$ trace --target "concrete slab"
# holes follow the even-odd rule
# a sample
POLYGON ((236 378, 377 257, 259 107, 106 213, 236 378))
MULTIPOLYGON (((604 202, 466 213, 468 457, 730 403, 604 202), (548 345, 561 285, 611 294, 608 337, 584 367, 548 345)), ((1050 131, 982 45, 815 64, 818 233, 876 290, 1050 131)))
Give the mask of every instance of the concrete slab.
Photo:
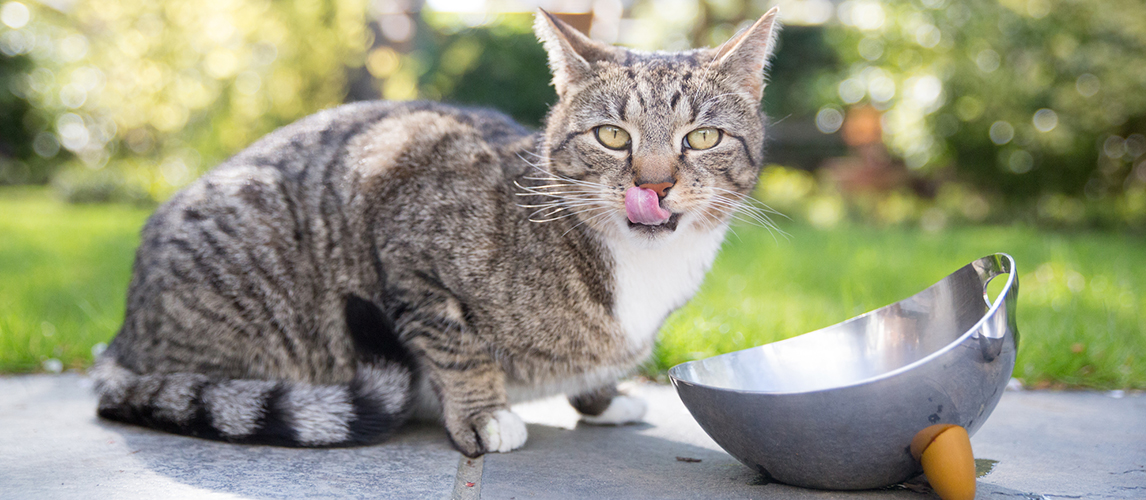
POLYGON ((486 456, 482 487, 483 497, 505 499, 610 498, 640 499, 763 498, 819 499, 872 497, 887 498, 918 498, 917 494, 906 490, 854 493, 824 492, 766 483, 755 473, 721 450, 688 414, 671 387, 640 385, 629 391, 647 400, 651 406, 645 423, 616 427, 577 425, 575 412, 560 400, 547 400, 515 408, 529 424, 530 437, 525 447, 512 453, 486 456))
POLYGON ((412 427, 396 438, 379 446, 345 449, 296 449, 260 446, 243 446, 167 434, 100 420, 95 415, 95 400, 87 380, 79 375, 0 377, 0 497, 7 499, 75 499, 79 498, 156 499, 194 498, 201 499, 248 498, 450 498, 460 455, 450 447, 440 426, 412 427))
MULTIPOLYGON (((635 383, 630 389, 651 404, 646 424, 616 427, 578 425, 576 413, 561 397, 514 407, 529 424, 530 439, 522 450, 469 461, 451 449, 440 426, 416 424, 385 444, 353 449, 315 450, 233 445, 177 436, 101 421, 94 416, 95 399, 85 378, 73 375, 0 377, 0 497, 7 498, 409 498, 679 498, 908 499, 935 498, 900 486, 881 491, 825 492, 766 483, 717 447, 690 417, 671 387, 635 383)), ((973 441, 977 458, 999 461, 992 473, 979 480, 979 498, 1146 498, 1146 396, 1131 393, 1117 397, 1102 393, 1009 392, 973 441)))
POLYGON ((1040 492, 1047 498, 1089 498, 1146 499, 1146 395, 1139 393, 1127 395, 1119 391, 1107 392, 1006 392, 997 408, 971 441, 976 457, 993 459, 999 462, 991 474, 980 481, 1028 492, 1040 492))
MULTIPOLYGON (((691 418, 671 387, 635 384, 630 390, 651 404, 646 424, 618 427, 578 426, 576 413, 558 398, 515 407, 529 424, 530 439, 524 448, 508 455, 487 455, 481 493, 489 498, 735 498, 832 499, 872 498, 927 498, 902 486, 879 491, 827 492, 767 483, 720 449, 691 418)), ((1135 498, 1146 482, 1146 397, 1137 394, 1118 399, 1096 393, 1009 392, 972 441, 977 458, 998 461, 992 472, 979 480, 977 498, 1135 498)))

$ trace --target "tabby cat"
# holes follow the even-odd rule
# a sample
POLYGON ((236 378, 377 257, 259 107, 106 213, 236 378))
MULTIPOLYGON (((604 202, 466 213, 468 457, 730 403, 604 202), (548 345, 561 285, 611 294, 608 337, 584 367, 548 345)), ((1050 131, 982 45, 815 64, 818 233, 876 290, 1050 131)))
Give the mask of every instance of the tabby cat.
POLYGON ((563 392, 589 422, 620 423, 641 420, 645 403, 617 392, 614 384, 649 356, 660 324, 695 293, 720 247, 731 218, 739 217, 760 173, 765 121, 760 107, 766 67, 777 30, 775 9, 717 49, 647 53, 599 44, 542 10, 534 28, 547 51, 558 96, 542 131, 534 134, 496 112, 431 103, 359 102, 324 111, 276 131, 214 169, 160 207, 143 228, 121 330, 94 367, 101 417, 193 436, 236 442, 319 447, 378 443, 415 413, 437 415, 457 449, 469 456, 514 450, 526 442, 526 426, 509 408, 510 403, 563 392))

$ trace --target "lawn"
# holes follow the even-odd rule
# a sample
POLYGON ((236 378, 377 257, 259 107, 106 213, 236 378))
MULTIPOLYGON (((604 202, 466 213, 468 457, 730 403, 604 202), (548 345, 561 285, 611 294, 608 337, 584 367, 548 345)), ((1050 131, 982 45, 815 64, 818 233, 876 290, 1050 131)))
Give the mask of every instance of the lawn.
POLYGON ((151 210, 123 205, 71 205, 59 202, 44 189, 2 188, 0 192, 0 372, 28 372, 50 367, 82 368, 91 362, 93 345, 110 340, 120 325, 134 251, 138 243, 138 232, 151 210))
POLYGON ((908 297, 979 257, 1002 251, 1013 256, 1019 273, 1018 318, 1020 344, 1015 376, 1034 387, 1146 388, 1146 237, 1096 232, 1056 233, 1024 227, 961 227, 930 234, 915 228, 877 228, 843 225, 827 231, 786 223, 787 239, 758 228, 736 228, 738 236, 731 236, 696 299, 672 316, 663 330, 652 372, 662 371, 678 363, 779 340, 822 328, 908 297))
MULTIPOLYGON (((1020 352, 1015 375, 1031 386, 1082 386, 1100 388, 1146 388, 1146 265, 1146 237, 1092 232, 1059 233, 1023 227, 962 227, 931 234, 912 228, 878 228, 844 225, 825 231, 790 222, 780 224, 789 236, 775 236, 762 228, 736 227, 698 297, 669 319, 650 369, 654 375, 680 362, 778 340, 826 326, 914 294, 976 258, 995 252, 1008 252, 1016 259, 1021 283, 1019 301, 1020 352)), ((120 205, 73 206, 55 201, 45 190, 3 188, 0 197, 0 372, 24 372, 58 368, 82 368, 91 362, 93 346, 111 339, 122 320, 124 298, 139 229, 150 210, 120 205)))

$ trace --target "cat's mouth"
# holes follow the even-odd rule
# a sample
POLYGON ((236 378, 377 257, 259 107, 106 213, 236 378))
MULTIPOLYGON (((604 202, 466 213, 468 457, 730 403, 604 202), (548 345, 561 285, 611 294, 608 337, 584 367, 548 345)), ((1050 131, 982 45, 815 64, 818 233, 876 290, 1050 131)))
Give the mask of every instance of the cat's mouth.
POLYGON ((661 198, 655 190, 634 186, 626 191, 624 203, 629 229, 651 236, 666 232, 675 231, 681 214, 672 212, 661 206, 661 198))
POLYGON ((652 225, 632 222, 631 220, 627 222, 628 227, 633 231, 651 236, 670 233, 676 230, 678 224, 682 214, 678 213, 673 213, 668 219, 661 223, 652 225))

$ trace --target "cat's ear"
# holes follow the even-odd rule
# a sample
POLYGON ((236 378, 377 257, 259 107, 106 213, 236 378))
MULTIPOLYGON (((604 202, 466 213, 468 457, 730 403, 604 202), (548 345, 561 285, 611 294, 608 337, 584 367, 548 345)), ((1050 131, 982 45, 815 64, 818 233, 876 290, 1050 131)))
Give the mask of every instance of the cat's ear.
POLYGON ((592 75, 590 64, 602 60, 609 59, 616 50, 611 46, 592 40, 574 28, 543 9, 538 9, 534 25, 534 31, 548 53, 549 64, 553 75, 553 83, 559 96, 564 96, 567 91, 575 87, 592 75))
POLYGON ((777 22, 779 7, 773 7, 749 28, 737 34, 718 48, 713 61, 730 82, 758 100, 762 98, 765 72, 775 47, 779 26, 777 22))

